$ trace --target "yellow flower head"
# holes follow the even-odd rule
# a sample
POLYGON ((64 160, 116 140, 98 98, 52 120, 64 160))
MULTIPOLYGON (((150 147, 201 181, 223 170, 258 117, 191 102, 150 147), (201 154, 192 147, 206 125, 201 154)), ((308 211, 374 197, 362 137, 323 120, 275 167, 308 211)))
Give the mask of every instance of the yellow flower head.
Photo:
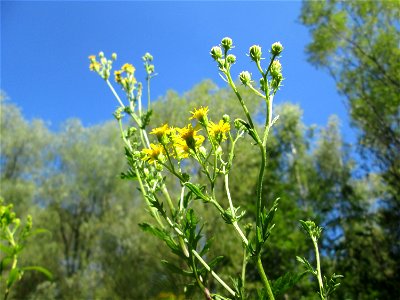
POLYGON ((171 133, 172 129, 170 128, 169 127, 167 123, 163 125, 163 126, 155 128, 149 133, 152 134, 156 135, 158 139, 162 138, 162 137, 171 133))
POLYGON ((207 106, 205 107, 200 106, 202 107, 196 109, 195 108, 193 112, 189 112, 193 115, 189 118, 189 120, 193 119, 197 119, 198 121, 202 122, 207 115, 208 111, 209 110, 207 106))
POLYGON ((92 72, 93 71, 99 72, 101 67, 101 64, 100 63, 96 61, 92 61, 90 65, 89 64, 89 68, 92 72))
POLYGON ((159 144, 155 144, 151 143, 150 145, 150 149, 143 149, 142 152, 144 155, 143 160, 147 161, 150 163, 154 163, 152 162, 158 161, 162 158, 165 151, 163 146, 159 144))
POLYGON ((133 65, 126 63, 121 67, 121 70, 126 72, 130 74, 133 74, 135 71, 135 69, 133 65))
POLYGON ((183 159, 188 157, 190 153, 190 149, 184 140, 178 136, 175 136, 173 139, 174 145, 173 143, 173 147, 175 151, 172 151, 172 156, 179 160, 183 159))
POLYGON ((177 128, 177 130, 179 134, 179 138, 180 138, 185 141, 187 146, 191 149, 194 150, 200 146, 203 142, 205 138, 202 136, 197 134, 199 130, 195 130, 190 123, 186 127, 182 128, 177 128))
POLYGON ((95 61, 96 61, 96 55, 91 55, 88 57, 91 63, 95 61))
POLYGON ((213 138, 219 143, 227 138, 226 133, 230 131, 230 124, 221 120, 216 124, 211 121, 209 122, 208 129, 212 138, 213 138))

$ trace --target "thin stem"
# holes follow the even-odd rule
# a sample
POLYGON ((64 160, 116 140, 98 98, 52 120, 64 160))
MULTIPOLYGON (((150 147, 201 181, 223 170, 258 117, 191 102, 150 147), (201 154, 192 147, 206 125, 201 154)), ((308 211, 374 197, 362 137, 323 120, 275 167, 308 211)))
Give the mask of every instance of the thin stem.
POLYGON ((261 154, 261 164, 258 178, 257 187, 257 203, 256 210, 257 208, 256 219, 256 226, 261 228, 260 219, 262 204, 262 189, 263 181, 266 165, 266 153, 265 149, 262 144, 259 144, 259 146, 261 154))
POLYGON ((116 92, 109 80, 107 79, 106 81, 108 85, 115 97, 119 103, 121 107, 125 107, 125 106, 116 92))
POLYGON ((262 264, 260 255, 257 255, 257 268, 260 275, 263 283, 266 289, 268 296, 268 297, 270 300, 274 300, 275 299, 268 279, 263 267, 262 264))
POLYGON ((184 208, 184 196, 185 186, 183 185, 181 189, 181 193, 179 207, 179 211, 182 211, 184 208))
POLYGON ((172 216, 175 212, 175 208, 172 201, 167 188, 165 184, 163 183, 161 187, 161 190, 163 194, 167 200, 168 205, 170 209, 172 216))
POLYGON ((149 74, 147 77, 147 96, 148 100, 147 111, 150 111, 151 109, 151 103, 150 88, 150 82, 151 78, 149 74))
POLYGON ((211 268, 202 258, 193 248, 191 252, 193 253, 193 254, 200 262, 211 274, 231 295, 235 296, 237 294, 218 276, 211 268))
MULTIPOLYGON (((233 217, 235 218, 237 216, 234 216, 235 212, 233 204, 230 193, 229 184, 229 175, 226 173, 224 177, 225 181, 226 194, 227 194, 228 199, 230 207, 231 212, 233 217)), ((246 237, 240 228, 236 220, 235 220, 231 223, 239 234, 241 238, 243 243, 247 246, 248 246, 248 241, 246 237)), ((223 167, 223 171, 225 171, 225 167, 223 167)))
POLYGON ((246 278, 246 274, 247 258, 247 249, 245 248, 243 248, 243 252, 242 269, 241 274, 242 286, 244 289, 246 278))
POLYGON ((320 295, 320 296, 322 300, 325 300, 324 294, 323 293, 324 289, 323 284, 321 270, 320 262, 320 258, 318 246, 318 243, 316 239, 312 238, 312 239, 314 246, 316 259, 317 267, 317 277, 319 285, 320 295))

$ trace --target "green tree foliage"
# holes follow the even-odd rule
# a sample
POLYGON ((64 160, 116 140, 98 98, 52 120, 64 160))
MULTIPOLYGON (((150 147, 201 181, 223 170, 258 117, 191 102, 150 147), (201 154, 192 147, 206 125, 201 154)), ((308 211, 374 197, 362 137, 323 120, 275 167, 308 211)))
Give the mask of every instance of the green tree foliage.
MULTIPOLYGON (((400 54, 399 45, 400 41, 399 24, 400 4, 395 1, 321 1, 319 2, 304 2, 301 15, 301 22, 311 30, 312 41, 307 48, 308 60, 314 65, 328 70, 337 83, 338 91, 346 97, 346 102, 353 126, 358 129, 359 147, 369 176, 370 190, 370 201, 379 201, 370 207, 369 214, 365 215, 352 211, 353 217, 345 226, 354 230, 348 232, 353 248, 341 249, 345 268, 354 269, 356 261, 360 263, 358 267, 364 269, 346 283, 352 286, 353 295, 359 295, 360 299, 391 298, 395 295, 399 296, 398 287, 400 267, 400 159, 400 54), (366 289, 358 290, 361 281, 366 285, 366 289)), ((352 197, 360 190, 361 186, 351 185, 343 192, 352 197)))

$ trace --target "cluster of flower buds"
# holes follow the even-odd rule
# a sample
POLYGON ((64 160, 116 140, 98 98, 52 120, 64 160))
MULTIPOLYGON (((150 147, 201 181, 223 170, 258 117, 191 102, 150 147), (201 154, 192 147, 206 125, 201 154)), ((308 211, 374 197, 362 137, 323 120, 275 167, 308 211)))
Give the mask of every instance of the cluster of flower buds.
POLYGON ((89 57, 90 63, 89 67, 91 71, 94 71, 98 73, 104 80, 108 80, 110 76, 110 72, 112 68, 112 64, 114 60, 115 61, 117 57, 116 53, 111 54, 111 60, 108 60, 105 56, 103 52, 99 52, 98 57, 99 57, 99 61, 97 61, 97 59, 96 55, 90 55, 89 57))
POLYGON ((218 63, 218 66, 221 71, 224 71, 229 70, 230 66, 236 62, 236 56, 232 54, 228 54, 228 51, 233 48, 233 43, 231 38, 227 37, 226 37, 222 39, 220 46, 215 46, 211 48, 210 53, 211 57, 218 63))
POLYGON ((274 60, 271 65, 270 70, 270 74, 272 79, 271 82, 271 88, 274 90, 278 89, 280 86, 283 79, 282 72, 282 68, 281 64, 279 60, 274 60))
POLYGON ((150 63, 153 61, 153 56, 149 53, 147 52, 142 58, 142 59, 144 63, 146 72, 149 77, 151 77, 155 76, 154 71, 155 73, 155 69, 153 64, 150 63))

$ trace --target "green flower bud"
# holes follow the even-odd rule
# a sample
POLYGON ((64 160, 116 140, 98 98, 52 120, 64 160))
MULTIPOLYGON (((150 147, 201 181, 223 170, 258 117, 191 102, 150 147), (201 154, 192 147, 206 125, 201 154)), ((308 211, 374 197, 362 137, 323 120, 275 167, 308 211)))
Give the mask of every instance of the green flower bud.
POLYGON ((229 64, 234 64, 236 61, 236 56, 232 54, 230 54, 226 56, 226 59, 229 64))
POLYGON ((244 130, 245 128, 245 127, 241 119, 235 119, 234 121, 234 125, 237 130, 244 130))
POLYGON ((229 123, 230 121, 230 116, 226 114, 224 114, 222 118, 223 122, 225 123, 229 123))
POLYGON ((113 115, 114 115, 114 116, 117 120, 121 120, 122 119, 122 115, 124 108, 120 107, 117 109, 116 110, 113 115))
POLYGON ((102 52, 99 52, 98 56, 101 58, 105 57, 104 56, 104 52, 100 51, 102 52))
POLYGON ((249 52, 250 57, 253 61, 257 62, 261 60, 262 50, 261 52, 261 47, 257 45, 254 45, 250 47, 249 52))
POLYGON ((226 38, 223 38, 221 42, 221 46, 223 47, 226 52, 232 48, 232 43, 233 45, 232 39, 228 37, 224 37, 226 38))
POLYGON ((243 85, 247 86, 248 85, 251 83, 251 74, 247 71, 242 71, 239 76, 239 78, 243 85))
POLYGON ((273 56, 279 56, 279 55, 283 50, 284 49, 281 43, 280 42, 276 42, 272 44, 271 49, 270 51, 273 56))
POLYGON ((220 147, 222 146, 218 146, 218 147, 215 151, 215 155, 217 156, 221 156, 223 152, 222 148, 220 147))
POLYGON ((212 46, 210 53, 213 59, 216 60, 221 59, 222 57, 222 49, 218 46, 214 46, 213 48, 212 46))
POLYGON ((112 53, 111 58, 114 62, 117 58, 117 54, 116 53, 112 53))
POLYGON ((274 76, 271 82, 271 88, 275 90, 279 88, 281 85, 281 81, 282 83, 283 78, 282 74, 278 74, 275 78, 274 76))
POLYGON ((274 60, 271 65, 270 72, 271 76, 274 78, 280 76, 282 72, 282 68, 281 64, 279 60, 274 60))
POLYGON ((142 58, 143 61, 152 61, 153 59, 153 57, 150 53, 146 52, 144 56, 142 58))

